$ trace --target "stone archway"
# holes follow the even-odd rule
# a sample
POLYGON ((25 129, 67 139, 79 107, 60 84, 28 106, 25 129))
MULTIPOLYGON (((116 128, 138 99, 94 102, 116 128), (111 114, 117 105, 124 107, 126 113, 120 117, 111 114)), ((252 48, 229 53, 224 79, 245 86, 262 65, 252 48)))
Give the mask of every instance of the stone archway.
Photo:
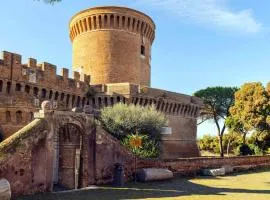
POLYGON ((69 189, 77 189, 79 186, 79 182, 81 174, 81 162, 82 140, 82 132, 81 128, 77 125, 72 123, 66 123, 59 128, 57 133, 58 139, 58 147, 56 150, 56 154, 54 179, 54 183, 65 187, 69 189))

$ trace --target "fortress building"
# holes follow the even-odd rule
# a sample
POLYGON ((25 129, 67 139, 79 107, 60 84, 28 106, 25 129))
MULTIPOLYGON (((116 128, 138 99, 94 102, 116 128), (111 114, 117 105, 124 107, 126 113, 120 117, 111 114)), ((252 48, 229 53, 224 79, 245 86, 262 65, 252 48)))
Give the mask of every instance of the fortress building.
POLYGON ((170 158, 200 156, 196 141, 197 128, 196 120, 203 102, 198 98, 182 94, 151 88, 151 46, 155 37, 155 24, 150 17, 138 11, 128 8, 107 6, 92 8, 82 11, 72 17, 69 26, 73 52, 72 62, 73 78, 68 77, 69 69, 62 69, 61 74, 57 75, 55 66, 46 62, 39 64, 34 58, 29 58, 27 64, 22 64, 20 55, 4 51, 0 60, 0 125, 4 132, 4 137, 6 138, 29 123, 33 118, 33 113, 39 110, 41 103, 45 100, 50 100, 55 110, 70 110, 75 107, 83 108, 87 105, 96 113, 105 106, 111 106, 118 102, 137 104, 144 106, 154 105, 157 110, 166 114, 169 122, 169 128, 165 129, 162 139, 162 158, 170 158), (92 91, 91 95, 86 95, 86 91, 92 91))

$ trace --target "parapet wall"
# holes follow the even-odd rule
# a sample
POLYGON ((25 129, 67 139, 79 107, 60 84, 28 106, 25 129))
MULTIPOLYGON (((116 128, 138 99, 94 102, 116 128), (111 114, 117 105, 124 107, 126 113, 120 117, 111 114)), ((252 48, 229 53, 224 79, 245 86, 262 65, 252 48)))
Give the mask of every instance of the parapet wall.
POLYGON ((37 59, 29 58, 27 64, 22 64, 22 59, 21 55, 4 51, 0 60, 0 125, 4 131, 4 138, 6 138, 30 122, 33 118, 33 113, 37 111, 44 100, 53 100, 54 108, 69 109, 75 106, 79 106, 87 103, 85 97, 84 97, 88 87, 90 86, 90 76, 85 75, 81 75, 77 72, 73 72, 73 78, 69 78, 69 70, 65 68, 61 70, 61 75, 56 74, 56 66, 46 62, 37 65, 37 59))
POLYGON ((90 31, 105 29, 121 29, 133 33, 142 35, 149 39, 153 43, 155 36, 155 25, 151 18, 144 14, 138 11, 132 9, 120 7, 108 6, 110 7, 99 7, 87 9, 80 12, 71 19, 70 24, 70 38, 72 42, 76 36, 84 33, 90 31))
POLYGON ((60 75, 57 75, 56 70, 56 66, 46 62, 43 62, 37 65, 37 59, 29 58, 27 64, 22 64, 21 59, 22 61, 21 55, 4 51, 2 54, 2 58, 0 58, 0 79, 7 79, 20 82, 21 81, 25 83, 34 84, 49 88, 67 90, 75 92, 79 90, 84 88, 90 84, 90 76, 82 74, 81 76, 79 72, 73 72, 73 78, 69 78, 69 70, 65 68, 62 69, 60 75))

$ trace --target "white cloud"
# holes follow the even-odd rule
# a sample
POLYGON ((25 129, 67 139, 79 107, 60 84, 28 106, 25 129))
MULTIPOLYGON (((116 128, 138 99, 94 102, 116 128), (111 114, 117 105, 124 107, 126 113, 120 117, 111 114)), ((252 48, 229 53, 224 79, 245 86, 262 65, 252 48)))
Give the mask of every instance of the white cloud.
POLYGON ((227 0, 144 0, 144 3, 150 3, 151 5, 167 9, 177 14, 183 18, 192 20, 196 22, 204 23, 209 25, 213 25, 217 27, 232 31, 236 31, 242 33, 246 33, 251 34, 260 32, 262 28, 262 24, 254 18, 253 13, 251 9, 247 9, 236 11, 232 10, 229 6, 227 0))

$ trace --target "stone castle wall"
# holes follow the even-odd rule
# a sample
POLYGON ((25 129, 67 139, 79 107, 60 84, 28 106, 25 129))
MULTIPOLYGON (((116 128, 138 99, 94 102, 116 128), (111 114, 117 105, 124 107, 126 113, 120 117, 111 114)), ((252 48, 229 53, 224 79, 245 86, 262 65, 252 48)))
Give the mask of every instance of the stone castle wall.
POLYGON ((196 120, 203 102, 196 97, 150 88, 151 58, 151 46, 155 37, 155 25, 151 18, 140 12, 132 9, 120 7, 98 7, 85 10, 74 16, 70 22, 70 38, 73 43, 73 78, 68 78, 69 70, 63 68, 58 76, 56 72, 56 66, 45 62, 38 65, 36 59, 30 58, 27 64, 22 63, 21 55, 5 51, 0 59, 0 127, 4 132, 4 138, 6 138, 33 120, 33 113, 37 111, 44 100, 50 100, 55 110, 70 110, 75 107, 84 108, 85 105, 89 105, 92 111, 98 114, 101 109, 119 102, 144 106, 153 106, 168 117, 169 125, 172 131, 170 135, 164 135, 162 144, 163 156, 167 158, 199 156, 199 152, 196 143, 196 135, 197 131, 196 120), (94 92, 89 95, 85 94, 90 89, 94 92))
MULTIPOLYGON (((74 182, 74 169, 71 171, 75 157, 74 153, 63 154, 57 158, 55 151, 58 147, 63 145, 62 140, 57 138, 61 137, 61 127, 66 124, 72 124, 80 127, 82 136, 82 142, 81 161, 82 167, 80 170, 81 175, 79 177, 80 187, 84 187, 95 184, 111 184, 113 180, 115 169, 115 163, 121 163, 124 167, 125 179, 130 181, 134 172, 134 155, 119 143, 120 142, 100 127, 95 127, 93 121, 93 116, 82 113, 77 113, 54 111, 43 115, 47 117, 42 118, 41 114, 40 118, 35 120, 4 142, 0 144, 0 176, 5 178, 10 182, 13 196, 23 195, 40 192, 51 192, 54 184, 55 171, 58 171, 59 180, 63 178, 70 183, 74 182), (65 176, 62 175, 63 166, 71 166, 65 176), (59 168, 55 168, 54 162, 59 158, 59 168)), ((196 158, 166 159, 168 160, 154 159, 143 159, 137 158, 137 169, 153 167, 156 168, 167 168, 178 174, 186 176, 199 174, 201 169, 210 168, 218 168, 225 165, 229 165, 239 169, 244 169, 266 167, 270 167, 270 156, 247 156, 245 157, 237 157, 215 158, 206 157, 196 158)), ((70 136, 72 144, 75 142, 74 137, 70 136)), ((67 149, 72 149, 72 146, 67 149)))
POLYGON ((168 117, 169 125, 172 129, 172 135, 163 135, 163 141, 162 148, 164 157, 168 158, 175 157, 180 157, 199 156, 199 152, 196 143, 196 120, 202 103, 198 98, 190 96, 147 87, 143 87, 138 85, 129 83, 109 84, 89 85, 90 76, 82 76, 77 72, 73 72, 74 78, 72 79, 68 78, 68 69, 63 69, 61 75, 57 75, 55 66, 47 63, 37 64, 35 59, 29 59, 28 64, 22 64, 20 55, 3 51, 3 59, 0 59, 0 125, 4 132, 4 138, 6 138, 33 120, 33 115, 40 107, 41 102, 45 100, 50 100, 53 104, 54 109, 59 110, 70 110, 74 107, 83 107, 87 105, 91 106, 94 110, 98 111, 104 107, 111 106, 119 102, 144 106, 155 106, 158 111, 162 112, 168 117), (86 91, 90 86, 96 92, 93 96, 86 98, 86 91))
POLYGON ((7 137, 27 124, 33 119, 33 113, 39 109, 43 100, 48 99, 54 101, 54 106, 57 107, 71 108, 77 105, 81 105, 85 100, 84 96, 87 89, 89 87, 90 77, 86 75, 80 76, 79 72, 73 72, 73 78, 68 77, 69 72, 68 69, 62 69, 61 75, 56 75, 56 68, 54 65, 44 62, 38 65, 36 59, 30 58, 27 64, 22 64, 21 59, 21 55, 4 51, 0 60, 0 125, 3 129, 5 134, 4 137, 7 137))
POLYGON ((150 86, 151 64, 151 48, 155 35, 155 25, 151 18, 140 12, 131 9, 118 7, 99 7, 95 8, 91 8, 80 12, 71 19, 70 26, 70 37, 73 44, 73 71, 81 71, 86 74, 91 75, 92 84, 123 83, 126 82, 148 86, 150 86))

